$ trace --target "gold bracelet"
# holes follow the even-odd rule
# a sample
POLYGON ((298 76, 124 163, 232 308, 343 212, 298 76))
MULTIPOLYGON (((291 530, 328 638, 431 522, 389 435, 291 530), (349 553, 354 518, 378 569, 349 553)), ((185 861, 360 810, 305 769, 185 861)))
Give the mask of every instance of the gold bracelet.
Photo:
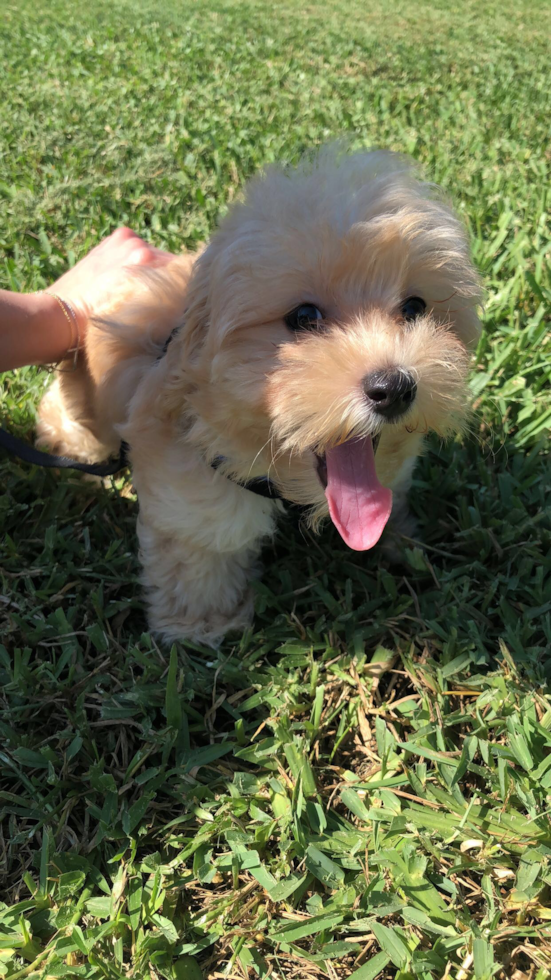
POLYGON ((45 291, 57 301, 71 328, 71 332, 74 342, 71 347, 67 349, 67 354, 74 353, 73 365, 71 369, 73 372, 76 368, 79 350, 80 350, 80 334, 77 316, 73 307, 70 302, 61 298, 58 294, 49 291, 45 291))

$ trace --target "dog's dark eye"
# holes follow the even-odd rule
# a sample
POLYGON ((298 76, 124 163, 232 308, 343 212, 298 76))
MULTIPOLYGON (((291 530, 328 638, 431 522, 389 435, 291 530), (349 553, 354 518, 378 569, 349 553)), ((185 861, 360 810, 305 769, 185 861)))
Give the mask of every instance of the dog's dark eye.
POLYGON ((403 318, 406 322, 412 322, 422 315, 426 310, 426 303, 421 297, 409 297, 403 304, 400 311, 403 318))
POLYGON ((317 307, 311 304, 302 304, 287 314, 284 318, 286 324, 289 329, 296 332, 315 329, 319 322, 323 320, 323 315, 317 307))

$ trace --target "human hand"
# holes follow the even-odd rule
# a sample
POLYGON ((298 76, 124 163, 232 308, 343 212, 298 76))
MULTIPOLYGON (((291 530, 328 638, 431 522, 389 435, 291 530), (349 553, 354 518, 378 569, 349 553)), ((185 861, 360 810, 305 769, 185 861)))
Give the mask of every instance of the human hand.
POLYGON ((70 303, 77 316, 81 340, 89 317, 115 279, 122 274, 124 269, 131 266, 158 267, 165 265, 173 259, 174 255, 151 246, 130 229, 122 226, 105 239, 55 282, 47 291, 70 303))
POLYGON ((131 230, 123 227, 110 235, 44 292, 24 294, 0 290, 0 371, 10 370, 28 364, 58 363, 82 343, 89 317, 109 294, 111 289, 130 267, 159 267, 167 264, 175 257, 148 244, 131 230))

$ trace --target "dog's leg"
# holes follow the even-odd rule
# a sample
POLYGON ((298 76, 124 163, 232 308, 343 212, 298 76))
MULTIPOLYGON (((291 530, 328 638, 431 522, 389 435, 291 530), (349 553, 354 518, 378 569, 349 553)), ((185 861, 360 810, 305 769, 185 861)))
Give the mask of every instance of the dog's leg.
POLYGON ((280 504, 255 495, 215 472, 201 460, 186 459, 185 447, 177 456, 171 443, 167 447, 167 457, 159 451, 160 435, 153 446, 153 442, 146 457, 136 444, 132 447, 134 484, 138 494, 140 510, 138 533, 149 621, 151 629, 167 641, 188 638, 214 646, 231 630, 241 630, 251 622, 253 611, 251 581, 259 572, 258 558, 262 542, 273 532, 280 504))
POLYGON ((188 541, 163 534, 139 520, 138 533, 143 571, 142 581, 145 587, 150 628, 168 642, 189 638, 215 647, 228 631, 242 630, 251 622, 253 614, 253 598, 249 583, 258 571, 258 556, 260 545, 225 554, 198 548, 188 541))
POLYGON ((63 455, 82 462, 97 462, 107 459, 117 444, 106 444, 100 439, 95 431, 92 397, 90 391, 90 379, 84 365, 78 365, 75 373, 58 375, 42 399, 39 407, 36 431, 36 443, 39 448, 46 448, 58 455, 63 455))

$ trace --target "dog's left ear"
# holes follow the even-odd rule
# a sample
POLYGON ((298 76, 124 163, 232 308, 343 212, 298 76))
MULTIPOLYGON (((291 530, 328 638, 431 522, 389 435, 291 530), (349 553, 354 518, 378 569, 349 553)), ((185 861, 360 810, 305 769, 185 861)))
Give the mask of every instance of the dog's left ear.
POLYGON ((184 364, 192 366, 203 360, 211 360, 220 343, 235 324, 231 304, 232 291, 231 287, 239 276, 243 262, 247 260, 247 248, 251 248, 246 235, 240 236, 226 219, 213 236, 207 247, 196 259, 186 292, 186 306, 182 325, 178 332, 178 346, 184 364))
POLYGON ((178 331, 177 344, 185 364, 194 360, 204 343, 208 332, 209 320, 209 302, 211 257, 209 254, 210 246, 196 258, 186 292, 186 301, 182 324, 178 331))

